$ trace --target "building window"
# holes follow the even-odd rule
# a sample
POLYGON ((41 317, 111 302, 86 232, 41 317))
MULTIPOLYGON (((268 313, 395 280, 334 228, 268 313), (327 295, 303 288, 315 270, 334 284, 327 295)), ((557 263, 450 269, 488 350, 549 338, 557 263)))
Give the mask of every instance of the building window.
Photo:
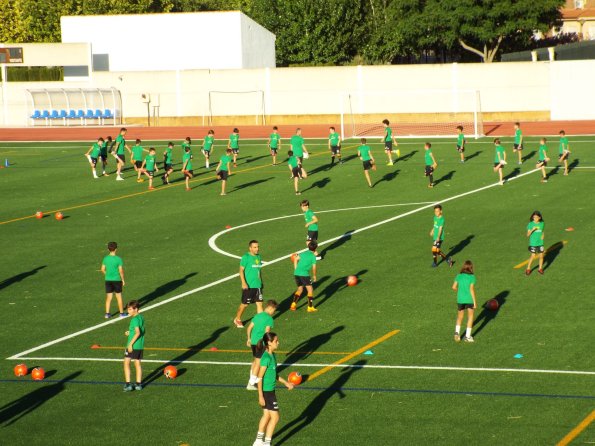
POLYGON ((575 9, 584 9, 585 5, 585 0, 574 0, 574 5, 575 9))

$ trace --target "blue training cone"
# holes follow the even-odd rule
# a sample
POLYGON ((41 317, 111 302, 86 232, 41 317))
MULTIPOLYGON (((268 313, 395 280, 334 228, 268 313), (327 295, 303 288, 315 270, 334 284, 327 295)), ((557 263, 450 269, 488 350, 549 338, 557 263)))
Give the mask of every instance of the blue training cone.
POLYGON ((364 352, 364 355, 372 355, 374 354, 373 351, 369 350, 368 350, 364 352))
POLYGON ((5 167, 9 167, 9 162, 7 158, 6 157, 4 165, 5 167))

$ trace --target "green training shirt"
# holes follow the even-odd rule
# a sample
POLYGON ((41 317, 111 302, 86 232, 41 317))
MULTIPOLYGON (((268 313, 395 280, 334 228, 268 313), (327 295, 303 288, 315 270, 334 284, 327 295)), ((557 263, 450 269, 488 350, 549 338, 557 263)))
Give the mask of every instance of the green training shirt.
POLYGON ((461 147, 463 147, 465 141, 464 138, 464 134, 462 133, 460 133, 457 138, 457 145, 461 147))
POLYGON ((431 149, 427 149, 426 151, 425 149, 424 159, 425 157, 425 164, 426 166, 430 166, 434 164, 434 162, 432 158, 432 154, 431 149))
POLYGON ((183 142, 181 145, 182 152, 183 154, 186 153, 186 149, 187 147, 191 149, 190 150, 189 153, 192 154, 192 151, 191 144, 187 143, 188 142, 183 142))
POLYGON ((438 238, 438 233, 441 226, 442 230, 440 234, 440 240, 444 240, 445 224, 445 219, 443 215, 439 216, 441 217, 434 216, 433 221, 433 239, 435 242, 438 238))
POLYGON ((208 151, 210 151, 214 142, 214 136, 212 135, 207 135, 204 139, 203 146, 203 150, 208 151))
POLYGON ((172 164, 173 158, 172 160, 173 152, 171 147, 167 147, 165 151, 165 163, 168 164, 172 164))
POLYGON ((274 326, 274 321, 273 317, 269 314, 264 311, 257 314, 253 317, 252 322, 254 325, 252 329, 251 334, 250 341, 252 345, 257 345, 258 341, 262 339, 266 331, 267 325, 272 330, 274 326))
POLYGON ((231 161, 232 159, 229 155, 228 157, 225 153, 220 159, 221 167, 220 165, 220 170, 223 171, 228 171, 228 165, 231 161))
POLYGON ((495 154, 494 163, 500 163, 500 161, 504 161, 504 156, 505 152, 504 148, 501 145, 497 145, 495 148, 495 154), (500 154, 500 159, 499 157, 500 154))
POLYGON ((156 159, 155 161, 156 156, 155 155, 148 154, 145 158, 145 167, 147 171, 154 171, 155 169, 155 165, 156 159))
POLYGON ((138 314, 132 318, 131 318, 129 326, 129 332, 127 344, 127 348, 130 343, 135 335, 135 328, 138 327, 140 332, 139 336, 132 346, 134 350, 144 350, 144 341, 145 331, 144 322, 144 318, 142 314, 138 314))
POLYGON ((298 276, 309 277, 312 266, 316 264, 316 256, 313 252, 308 250, 308 251, 299 254, 299 259, 296 268, 294 272, 294 276, 298 276))
POLYGON ((329 138, 328 138, 332 147, 335 147, 339 145, 340 135, 336 132, 329 134, 329 138))
POLYGON ((537 247, 545 245, 542 237, 544 229, 544 222, 542 221, 536 223, 532 221, 528 224, 527 228, 528 232, 534 228, 536 228, 529 237, 529 246, 535 246, 537 247))
POLYGON ((476 281, 474 274, 464 273, 460 273, 456 276, 455 280, 458 284, 457 295, 457 304, 473 304, 473 298, 471 292, 471 285, 475 285, 476 281))
POLYGON ((101 152, 101 147, 99 144, 95 143, 94 143, 91 150, 90 155, 93 158, 98 158, 101 152))
POLYGON ((273 149, 277 149, 279 145, 280 137, 281 136, 277 133, 273 133, 269 135, 270 143, 270 148, 273 149))
POLYGON ((108 149, 108 145, 107 141, 104 141, 101 146, 101 155, 105 157, 106 156, 107 156, 108 149))
POLYGON ((359 153, 361 157, 362 161, 369 161, 371 160, 370 151, 371 150, 369 146, 365 145, 363 145, 358 148, 359 153))
POLYGON ((520 128, 515 130, 514 140, 514 144, 521 144, 522 138, 522 132, 520 128))
MULTIPOLYGON (((306 224, 312 221, 314 216, 315 216, 314 212, 310 209, 308 209, 304 214, 306 224)), ((319 224, 315 223, 310 225, 307 228, 308 231, 317 231, 318 229, 318 225, 319 224)))
POLYGON ((186 165, 185 169, 188 170, 192 170, 192 156, 190 152, 185 152, 183 156, 182 161, 183 166, 186 165))
POLYGON ((388 142, 392 141, 392 130, 390 127, 386 127, 385 130, 384 142, 388 142))
POLYGON ((303 151, 304 139, 302 136, 298 135, 293 135, 290 140, 291 149, 296 157, 302 157, 303 155, 303 151))
POLYGON ((249 288, 262 288, 262 282, 260 274, 260 270, 262 267, 262 261, 260 255, 253 256, 249 253, 245 253, 242 257, 240 261, 240 266, 244 268, 244 278, 247 283, 249 288))
POLYGON ((116 154, 119 155, 124 155, 125 153, 125 147, 126 143, 125 139, 122 135, 118 135, 115 141, 116 150, 116 154))
POLYGON ((143 147, 139 145, 135 145, 132 149, 132 159, 136 161, 142 161, 143 151, 144 151, 143 147))
POLYGON ((563 155, 564 151, 568 151, 569 143, 568 139, 565 135, 564 137, 561 137, 559 143, 559 154, 562 155, 563 155))
POLYGON ((115 255, 106 255, 103 260, 101 264, 105 266, 106 273, 105 271, 105 281, 121 281, 122 279, 119 271, 119 267, 123 267, 123 261, 119 256, 115 255))
POLYGON ((288 160, 288 165, 293 168, 297 168, 299 166, 299 162, 296 156, 294 155, 292 155, 288 160))
POLYGON ((276 357, 274 353, 270 353, 265 350, 260 360, 260 367, 266 367, 265 373, 262 379, 262 387, 263 391, 274 391, 275 389, 277 378, 277 364, 276 357))
POLYGON ((230 144, 230 148, 233 149, 239 149, 239 134, 233 133, 229 135, 230 144))
POLYGON ((547 152, 546 154, 547 146, 543 144, 540 144, 539 149, 539 161, 545 161, 547 157, 547 152))

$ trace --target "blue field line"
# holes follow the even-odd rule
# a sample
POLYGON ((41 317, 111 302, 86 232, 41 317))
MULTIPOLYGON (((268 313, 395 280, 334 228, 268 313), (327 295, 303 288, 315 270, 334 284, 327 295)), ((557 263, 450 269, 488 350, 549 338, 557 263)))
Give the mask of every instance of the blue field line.
MULTIPOLYGON (((505 397, 532 398, 569 399, 583 399, 590 400, 595 399, 595 395, 575 395, 553 394, 538 394, 503 392, 471 391, 439 390, 435 389, 399 389, 363 387, 310 387, 306 385, 294 388, 300 391, 314 391, 318 392, 331 390, 340 392, 395 393, 430 394, 445 395, 480 396, 505 397)), ((121 386, 125 383, 117 381, 102 381, 52 380, 48 379, 41 381, 24 380, 16 379, 0 379, 0 383, 21 383, 34 384, 39 385, 61 383, 89 385, 106 385, 121 386)), ((245 385, 233 384, 215 384, 193 383, 167 382, 153 382, 144 387, 159 386, 203 388, 224 388, 245 389, 245 385)))

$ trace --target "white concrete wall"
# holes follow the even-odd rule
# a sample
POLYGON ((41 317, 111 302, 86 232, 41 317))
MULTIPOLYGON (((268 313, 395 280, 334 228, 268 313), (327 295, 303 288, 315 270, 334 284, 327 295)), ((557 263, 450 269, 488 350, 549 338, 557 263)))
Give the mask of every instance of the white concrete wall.
POLYGON ((67 16, 61 18, 62 42, 91 42, 93 54, 109 54, 110 71, 146 71, 212 69, 232 69, 275 66, 274 35, 240 12, 222 12, 161 14, 93 16, 67 16))
MULTIPOLYGON (((419 92, 425 90, 440 89, 455 92, 459 90, 480 90, 482 112, 549 112, 553 120, 566 120, 595 119, 595 85, 587 75, 595 72, 595 60, 581 61, 531 62, 479 64, 295 68, 232 70, 213 70, 95 73, 92 81, 85 83, 8 83, 1 104, 7 99, 6 107, 0 107, 1 123, 12 125, 27 125, 26 88, 115 87, 122 92, 124 117, 146 117, 146 106, 141 99, 141 93, 150 93, 154 104, 159 97, 161 117, 196 116, 198 124, 202 124, 202 116, 209 116, 209 91, 264 91, 266 115, 339 114, 345 92, 373 92, 395 90, 416 91, 416 95, 409 93, 408 102, 393 100, 395 93, 386 94, 386 99, 368 107, 367 113, 391 111, 398 113, 410 111, 431 113, 442 110, 443 105, 435 95, 419 92)), ((217 94, 212 103, 214 115, 232 116, 257 114, 261 108, 261 94, 217 94)))

